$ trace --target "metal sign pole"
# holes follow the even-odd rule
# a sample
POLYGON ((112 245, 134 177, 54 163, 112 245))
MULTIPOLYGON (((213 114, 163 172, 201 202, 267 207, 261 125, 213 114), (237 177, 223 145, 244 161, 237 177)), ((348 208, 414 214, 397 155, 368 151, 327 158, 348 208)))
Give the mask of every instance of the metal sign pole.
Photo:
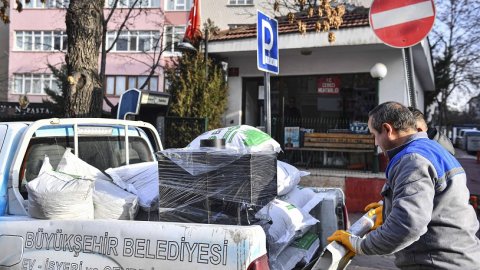
POLYGON ((265 130, 267 134, 271 136, 271 105, 270 84, 270 73, 266 72, 264 72, 264 100, 265 120, 265 130))
POLYGON ((417 108, 417 103, 415 87, 414 74, 413 57, 412 53, 412 49, 409 47, 402 49, 403 60, 404 64, 406 78, 407 94, 410 103, 409 105, 415 108, 417 108))

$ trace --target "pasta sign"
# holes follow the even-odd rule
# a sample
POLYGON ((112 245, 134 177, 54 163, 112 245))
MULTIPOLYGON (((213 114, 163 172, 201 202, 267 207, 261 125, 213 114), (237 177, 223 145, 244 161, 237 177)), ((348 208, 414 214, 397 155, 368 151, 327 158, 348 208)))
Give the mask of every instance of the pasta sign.
POLYGON ((318 94, 327 95, 338 95, 340 92, 340 78, 337 76, 330 76, 326 77, 319 77, 317 80, 317 90, 318 94))

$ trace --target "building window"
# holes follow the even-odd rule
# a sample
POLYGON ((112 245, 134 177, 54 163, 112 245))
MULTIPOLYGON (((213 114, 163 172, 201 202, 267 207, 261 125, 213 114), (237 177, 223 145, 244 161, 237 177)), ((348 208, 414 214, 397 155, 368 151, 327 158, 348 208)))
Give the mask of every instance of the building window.
POLYGON ((55 51, 53 50, 63 51, 67 49, 67 36, 66 32, 62 31, 15 31, 15 38, 16 40, 15 45, 15 49, 22 51, 55 51))
POLYGON ((60 88, 58 84, 58 81, 54 78, 52 74, 43 74, 25 73, 23 74, 14 74, 13 83, 13 93, 18 94, 45 94, 45 88, 48 88, 60 94, 60 88))
POLYGON ((165 44, 164 46, 165 52, 173 53, 180 52, 177 45, 183 39, 185 32, 185 26, 167 26, 165 27, 164 36, 165 44))
MULTIPOLYGON (((160 6, 160 0, 119 0, 117 4, 117 8, 128 8, 132 7, 139 8, 159 8, 160 6)), ((107 6, 108 8, 112 8, 115 2, 115 0, 109 0, 107 6)))
POLYGON ((193 0, 165 0, 166 2, 166 11, 187 11, 191 8, 193 0))
MULTIPOLYGON (((115 95, 119 96, 127 90, 133 88, 139 89, 144 83, 147 80, 148 76, 138 76, 106 75, 106 89, 107 95, 115 95)), ((158 77, 154 75, 150 79, 148 83, 144 88, 152 91, 158 91, 158 77)))
POLYGON ((253 5, 253 0, 229 0, 229 5, 253 5))
MULTIPOLYGON (((124 31, 120 33, 117 41, 111 51, 124 52, 144 52, 156 50, 159 46, 160 38, 160 31, 124 31)), ((114 41, 117 34, 117 32, 108 32, 107 35, 107 48, 109 48, 114 41)))
POLYGON ((52 8, 67 8, 69 5, 70 1, 68 0, 46 0, 43 4, 41 0, 30 0, 27 4, 27 0, 20 0, 21 5, 22 3, 23 8, 33 8, 37 9, 52 8))

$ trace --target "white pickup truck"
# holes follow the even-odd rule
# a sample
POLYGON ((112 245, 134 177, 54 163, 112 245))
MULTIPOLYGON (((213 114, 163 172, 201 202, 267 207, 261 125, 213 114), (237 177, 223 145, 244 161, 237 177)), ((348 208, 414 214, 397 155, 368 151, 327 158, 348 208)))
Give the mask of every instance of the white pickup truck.
MULTIPOLYGON (((59 119, 55 118, 29 122, 16 122, 0 123, 0 269, 90 270, 143 269, 245 269, 252 270, 269 269, 266 237, 262 228, 257 225, 244 226, 166 222, 158 221, 158 215, 138 214, 136 220, 44 220, 31 218, 28 214, 28 194, 23 184, 37 177, 45 154, 55 168, 67 147, 72 148, 74 153, 83 160, 101 170, 118 167, 124 164, 155 161, 155 152, 162 150, 160 138, 155 128, 150 123, 109 119, 59 119)), ((325 238, 337 229, 345 229, 346 219, 343 193, 337 189, 318 189, 315 191, 335 194, 334 199, 325 199, 310 213, 319 220, 317 228, 322 248, 327 244, 325 238)))

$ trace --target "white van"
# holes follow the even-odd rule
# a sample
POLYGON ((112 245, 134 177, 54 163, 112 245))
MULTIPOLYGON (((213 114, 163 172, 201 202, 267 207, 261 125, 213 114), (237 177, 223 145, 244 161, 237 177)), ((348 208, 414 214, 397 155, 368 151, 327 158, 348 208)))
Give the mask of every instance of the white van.
POLYGON ((464 138, 465 132, 470 131, 475 131, 478 129, 467 128, 469 129, 462 129, 459 131, 457 136, 455 140, 455 147, 465 150, 465 140, 464 138))

